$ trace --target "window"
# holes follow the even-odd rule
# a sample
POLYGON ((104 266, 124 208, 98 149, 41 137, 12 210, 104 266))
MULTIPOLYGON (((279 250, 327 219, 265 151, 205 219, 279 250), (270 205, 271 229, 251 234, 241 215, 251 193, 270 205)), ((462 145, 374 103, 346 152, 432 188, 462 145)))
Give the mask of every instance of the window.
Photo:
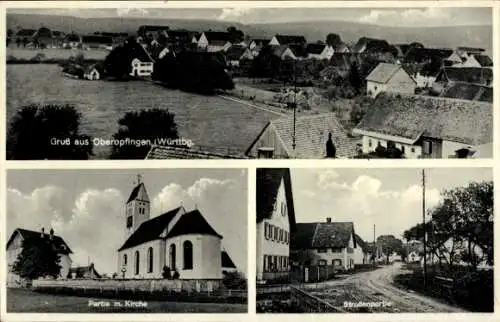
POLYGON ((192 269, 193 267, 193 247, 191 242, 189 241, 185 241, 183 245, 184 255, 184 269, 192 269))
POLYGON ((123 256, 123 266, 126 266, 127 264, 127 256, 125 253, 123 256))
POLYGON ((153 271, 153 249, 154 248, 150 247, 148 249, 148 273, 152 273, 153 271))
POLYGON ((432 152, 432 142, 428 141, 423 141, 423 153, 426 154, 431 154, 432 152))
POLYGON ((267 262, 267 255, 263 255, 263 269, 265 273, 268 269, 267 262))
POLYGON ((411 149, 411 153, 415 153, 415 149, 413 146, 411 149))
POLYGON ((266 221, 264 224, 265 232, 264 230, 264 235, 266 239, 269 239, 268 233, 269 225, 266 221))
POLYGON ((319 253, 326 253, 327 251, 328 250, 324 248, 320 248, 316 251, 319 253))
POLYGON ((138 275, 139 273, 139 267, 140 269, 139 265, 140 261, 139 251, 136 251, 135 254, 135 275, 138 275))
POLYGON ((405 153, 405 146, 403 145, 401 145, 401 150, 404 155, 405 153))
POLYGON ((169 265, 171 269, 175 269, 176 267, 176 248, 175 244, 171 244, 169 250, 169 265))
POLYGON ((258 158, 270 159, 273 158, 274 152, 274 148, 264 147, 262 148, 258 148, 257 154, 258 158))
POLYGON ((342 260, 340 259, 336 259, 332 260, 332 265, 337 266, 337 267, 342 266, 342 260))
POLYGON ((283 242, 284 238, 283 235, 283 231, 284 230, 280 229, 279 234, 279 241, 282 242, 283 242))
POLYGON ((132 227, 133 219, 132 221, 132 216, 128 216, 130 217, 127 217, 127 222, 126 227, 128 228, 132 227))
POLYGON ((327 263, 326 260, 322 260, 322 259, 318 261, 318 265, 321 266, 326 266, 327 263))
POLYGON ((270 240, 271 239, 272 241, 273 237, 273 230, 274 232, 273 227, 273 225, 269 224, 268 231, 268 235, 270 240))
POLYGON ((370 139, 368 139, 368 146, 371 147, 372 147, 372 140, 370 139))

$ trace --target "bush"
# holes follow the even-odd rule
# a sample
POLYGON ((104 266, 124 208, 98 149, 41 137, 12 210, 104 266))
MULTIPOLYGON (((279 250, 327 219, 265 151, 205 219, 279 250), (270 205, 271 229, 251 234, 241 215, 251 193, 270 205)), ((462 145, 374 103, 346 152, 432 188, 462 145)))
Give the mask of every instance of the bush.
POLYGON ((453 296, 456 302, 469 309, 478 312, 493 312, 494 304, 494 291, 493 287, 494 283, 493 278, 493 271, 485 271, 483 272, 472 272, 455 281, 453 289, 453 296))
POLYGON ((76 111, 75 107, 68 105, 31 105, 21 108, 13 118, 11 122, 7 135, 7 159, 14 160, 38 160, 47 159, 51 160, 64 159, 72 159, 79 160, 88 159, 92 154, 93 147, 90 136, 80 133, 79 128, 81 115, 76 111))
MULTIPOLYGON (((157 109, 151 109, 138 112, 127 112, 124 117, 119 120, 120 130, 112 136, 116 140, 142 140, 152 143, 159 139, 174 139, 178 138, 178 134, 177 125, 174 119, 174 115, 167 110, 157 109)), ((140 145, 126 144, 121 146, 113 144, 111 156, 112 159, 144 159, 150 148, 149 144, 140 145)))
POLYGON ((247 288, 247 280, 241 273, 237 272, 226 272, 223 277, 223 283, 225 287, 229 289, 233 289, 246 290, 247 288))

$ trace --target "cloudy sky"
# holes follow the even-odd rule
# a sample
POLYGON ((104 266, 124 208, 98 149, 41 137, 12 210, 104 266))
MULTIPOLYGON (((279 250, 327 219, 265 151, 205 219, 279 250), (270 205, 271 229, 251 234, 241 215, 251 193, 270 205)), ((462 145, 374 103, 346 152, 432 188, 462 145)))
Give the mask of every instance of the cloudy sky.
MULTIPOLYGON (((422 178, 421 169, 295 169, 291 170, 296 218, 297 222, 312 222, 325 221, 327 217, 331 217, 333 221, 353 221, 356 233, 366 240, 373 241, 373 225, 376 224, 376 235, 392 234, 400 238, 404 231, 422 220, 422 190, 421 186, 422 178)), ((440 193, 445 189, 461 186, 465 186, 472 181, 487 181, 492 180, 492 168, 435 168, 426 170, 426 208, 431 209, 440 203, 440 193)))
POLYGON ((344 21, 393 26, 415 27, 424 26, 476 25, 492 24, 492 12, 490 8, 444 8, 439 7, 423 8, 249 8, 239 7, 241 8, 207 9, 140 8, 123 8, 91 9, 77 8, 67 9, 63 8, 51 9, 9 9, 8 12, 17 13, 46 14, 67 15, 85 18, 108 17, 131 17, 177 19, 202 19, 241 22, 247 24, 269 23, 273 22, 280 23, 288 22, 321 20, 332 21, 344 21))
POLYGON ((246 273, 247 265, 247 171, 240 169, 142 169, 138 172, 129 170, 33 170, 9 171, 7 179, 7 232, 9 237, 16 227, 39 231, 44 226, 47 232, 52 226, 56 234, 64 238, 74 253, 71 258, 79 265, 87 265, 88 259, 95 264, 98 272, 111 273, 116 271, 116 250, 124 243, 125 225, 124 203, 132 191, 137 174, 141 174, 151 201, 151 217, 156 216, 183 204, 187 211, 192 210, 196 206, 219 234, 223 235, 222 245, 228 252, 239 269, 246 273))

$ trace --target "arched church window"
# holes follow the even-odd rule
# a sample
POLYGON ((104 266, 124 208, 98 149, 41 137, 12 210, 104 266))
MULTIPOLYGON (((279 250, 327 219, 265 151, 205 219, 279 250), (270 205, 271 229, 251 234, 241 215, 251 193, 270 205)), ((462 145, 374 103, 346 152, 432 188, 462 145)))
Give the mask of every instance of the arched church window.
POLYGON ((148 249, 148 273, 152 273, 153 271, 153 249, 154 248, 150 247, 148 249))
POLYGON ((191 242, 190 241, 186 241, 183 243, 184 259, 184 269, 192 269, 193 267, 193 247, 191 242))
POLYGON ((140 258, 139 251, 136 251, 135 254, 135 275, 138 275, 139 273, 139 268, 140 258))
POLYGON ((171 269, 175 269, 176 267, 176 248, 175 244, 171 244, 170 247, 169 252, 170 264, 169 264, 171 269))
POLYGON ((126 266, 127 264, 127 256, 125 253, 123 256, 123 265, 126 266))

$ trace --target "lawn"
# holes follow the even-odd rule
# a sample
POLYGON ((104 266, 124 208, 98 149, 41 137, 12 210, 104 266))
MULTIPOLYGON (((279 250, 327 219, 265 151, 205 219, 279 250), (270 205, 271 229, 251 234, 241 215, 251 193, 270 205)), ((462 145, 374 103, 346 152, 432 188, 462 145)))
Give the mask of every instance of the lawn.
MULTIPOLYGON (((147 301, 147 307, 135 308, 117 307, 113 307, 115 300, 111 299, 93 298, 45 294, 33 292, 25 289, 13 289, 9 288, 7 291, 7 312, 12 313, 30 312, 37 313, 247 313, 247 305, 243 304, 205 303, 169 302, 163 301, 147 301), (104 302, 110 303, 111 307, 97 307, 89 306, 89 301, 104 302)), ((123 306, 126 304, 124 300, 117 301, 123 306)))
MULTIPOLYGON (((7 122, 11 119, 19 108, 31 103, 44 103, 73 104, 82 115, 81 131, 95 138, 109 139, 119 130, 118 121, 126 112, 154 108, 167 109, 174 113, 180 136, 207 150, 223 150, 235 154, 243 154, 269 120, 277 118, 277 115, 249 107, 240 103, 214 96, 203 96, 166 89, 148 82, 136 81, 125 82, 87 81, 72 79, 62 76, 58 65, 7 65, 7 122)), ((97 146, 93 148, 97 159, 107 159, 110 152, 110 146, 97 146)))
POLYGON ((67 49, 55 49, 51 48, 45 49, 18 48, 11 45, 7 48, 6 57, 12 56, 18 59, 23 59, 28 60, 34 57, 39 53, 43 53, 46 59, 52 59, 56 60, 69 58, 71 56, 75 56, 80 53, 83 54, 86 59, 100 60, 104 60, 107 55, 110 51, 102 50, 89 50, 67 49))

